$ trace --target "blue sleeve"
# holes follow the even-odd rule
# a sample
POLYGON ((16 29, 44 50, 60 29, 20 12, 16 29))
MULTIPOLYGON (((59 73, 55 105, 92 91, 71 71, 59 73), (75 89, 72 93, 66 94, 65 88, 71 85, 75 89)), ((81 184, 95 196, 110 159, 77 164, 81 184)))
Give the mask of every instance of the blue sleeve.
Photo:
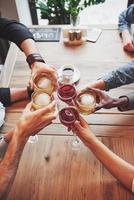
POLYGON ((105 82, 106 86, 106 89, 107 91, 111 89, 119 87, 123 85, 129 84, 134 82, 134 60, 129 63, 121 67, 119 67, 119 68, 108 73, 102 77, 100 78, 105 82))
POLYGON ((127 29, 130 31, 131 25, 132 24, 134 23, 134 4, 133 4, 130 6, 120 14, 118 22, 118 27, 120 32, 122 32, 127 29))

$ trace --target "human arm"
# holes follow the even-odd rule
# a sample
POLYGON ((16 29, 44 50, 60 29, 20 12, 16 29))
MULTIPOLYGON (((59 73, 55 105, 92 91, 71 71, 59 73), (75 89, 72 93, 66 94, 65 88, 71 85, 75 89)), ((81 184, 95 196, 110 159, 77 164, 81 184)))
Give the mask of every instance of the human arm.
POLYGON ((2 102, 2 104, 6 107, 10 106, 12 103, 16 103, 15 102, 24 100, 30 98, 30 93, 32 93, 32 89, 31 91, 30 88, 0 88, 0 102, 2 102))
POLYGON ((40 54, 36 44, 33 39, 28 39, 24 41, 23 41, 21 45, 21 48, 25 54, 28 59, 31 55, 34 58, 32 64, 30 64, 31 71, 31 75, 30 84, 31 88, 33 88, 33 78, 35 75, 36 73, 36 77, 37 76, 42 73, 45 73, 50 80, 51 80, 53 85, 56 90, 57 86, 57 75, 56 71, 54 67, 48 64, 46 64, 44 60, 40 54), (38 59, 40 59, 43 61, 38 61, 38 59))
POLYGON ((32 104, 30 103, 27 105, 25 109, 12 134, 13 134, 10 141, 9 142, 7 150, 4 157, 1 162, 0 165, 0 199, 3 199, 8 193, 10 189, 16 174, 20 158, 23 151, 25 145, 29 137, 30 136, 35 134, 52 122, 52 120, 56 118, 55 109, 55 101, 54 101, 46 107, 35 111, 31 111, 31 108, 32 104))
MULTIPOLYGON (((34 40, 33 36, 26 26, 14 20, 10 20, 6 18, 0 18, 0 37, 8 40, 13 42, 25 53, 26 57, 27 57, 32 54, 37 55, 43 60, 42 56, 40 54, 36 44, 34 40)), ((52 82, 56 89, 57 85, 57 77, 55 69, 53 68, 49 65, 39 61, 35 60, 35 62, 34 62, 30 65, 32 76, 33 77, 35 73, 41 73, 43 72, 47 74, 51 77, 52 82)), ((30 84, 31 82, 31 87, 33 84, 32 79, 31 77, 30 84)))
POLYGON ((132 190, 132 184, 134 177, 134 167, 126 161, 121 158, 110 150, 101 142, 97 139, 97 138, 92 132, 85 120, 81 117, 80 118, 80 122, 75 122, 73 130, 83 142, 94 154, 110 172, 113 176, 119 180, 124 186, 130 190, 132 190))
POLYGON ((127 64, 116 69, 109 72, 96 81, 87 85, 87 89, 88 87, 91 88, 97 88, 99 89, 109 91, 107 90, 113 89, 119 87, 123 85, 129 84, 134 82, 134 60, 133 60, 127 64))
POLYGON ((96 95, 96 104, 94 112, 95 111, 96 111, 102 108, 108 109, 112 108, 117 107, 119 111, 124 111, 133 110, 134 108, 134 92, 131 92, 127 94, 123 95, 118 98, 114 98, 110 96, 105 92, 101 90, 94 88, 88 88, 84 90, 82 90, 82 92, 87 91, 93 91, 96 95))
POLYGON ((132 5, 129 7, 120 14, 118 22, 118 26, 120 33, 122 37, 123 45, 124 50, 131 52, 134 52, 134 45, 133 40, 131 34, 130 27, 131 29, 131 24, 133 24, 134 22, 134 18, 133 14, 134 10, 134 5, 132 5))
POLYGON ((21 43, 27 39, 32 39, 33 41, 33 36, 30 32, 26 26, 20 23, 15 20, 10 20, 6 18, 0 17, 0 37, 7 40, 14 42, 20 49, 21 47, 21 43))

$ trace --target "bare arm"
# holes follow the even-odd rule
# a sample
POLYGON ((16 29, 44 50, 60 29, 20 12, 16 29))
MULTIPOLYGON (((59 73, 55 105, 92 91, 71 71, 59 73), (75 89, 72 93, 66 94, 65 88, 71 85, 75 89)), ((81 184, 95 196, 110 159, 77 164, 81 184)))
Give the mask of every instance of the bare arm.
POLYGON ((26 107, 19 121, 16 126, 16 127, 12 133, 12 134, 7 135, 7 139, 10 140, 7 150, 3 159, 0 163, 0 200, 5 199, 9 192, 12 184, 14 180, 18 166, 21 155, 23 151, 25 145, 29 137, 29 136, 33 135, 37 133, 43 128, 52 123, 52 120, 56 118, 55 107, 55 101, 52 102, 52 103, 45 107, 41 109, 35 111, 31 111, 31 109, 32 103, 29 103, 26 107), (48 114, 49 111, 49 116, 48 114))
POLYGON ((94 154, 104 165, 111 173, 114 177, 118 179, 124 186, 130 190, 132 189, 132 183, 134 176, 134 167, 127 162, 125 161, 110 150, 102 143, 96 138, 95 139, 90 141, 91 142, 87 144, 87 147, 91 149, 94 154))
POLYGON ((0 199, 6 198, 5 197, 7 194, 8 196, 8 193, 14 180, 17 170, 20 158, 27 140, 27 138, 21 137, 20 136, 20 130, 18 130, 17 127, 14 131, 13 136, 9 144, 5 155, 3 160, 1 161, 0 166, 0 199))
POLYGON ((76 133, 84 143, 94 154, 104 165, 111 173, 114 177, 118 179, 124 186, 130 190, 132 189, 132 183, 134 176, 134 167, 131 165, 126 161, 125 161, 110 150, 102 143, 96 137, 89 128, 87 123, 86 122, 82 117, 80 120, 80 122, 75 122, 75 130, 74 130, 76 133))
MULTIPOLYGON (((41 62, 35 60, 31 66, 30 66, 32 70, 31 73, 32 71, 32 77, 36 74, 38 74, 43 73, 43 72, 47 74, 50 79, 51 79, 53 84, 56 89, 57 85, 57 75, 55 69, 51 66, 45 63, 41 62)), ((27 57, 32 54, 39 54, 39 51, 36 44, 34 40, 31 39, 28 39, 24 40, 21 44, 21 49, 22 49, 26 56, 27 57)), ((33 81, 31 77, 30 82, 31 87, 33 87, 33 81)))
POLYGON ((13 103, 19 101, 24 100, 29 98, 27 90, 27 88, 12 88, 10 89, 11 99, 11 103, 13 103))

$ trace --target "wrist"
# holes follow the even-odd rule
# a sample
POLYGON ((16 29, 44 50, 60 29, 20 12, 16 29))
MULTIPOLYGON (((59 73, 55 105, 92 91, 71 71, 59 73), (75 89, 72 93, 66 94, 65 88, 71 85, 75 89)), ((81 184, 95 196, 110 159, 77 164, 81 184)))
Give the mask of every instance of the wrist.
MULTIPOLYGON (((42 68, 42 62, 36 61, 31 65, 32 72, 33 71, 37 69, 42 68)), ((45 68, 46 63, 45 65, 45 61, 43 65, 45 68)))
POLYGON ((97 137, 92 133, 91 132, 91 136, 89 136, 84 140, 84 144, 89 148, 92 150, 94 149, 95 143, 96 145, 99 141, 97 137))
POLYGON ((128 98, 126 96, 122 96, 118 98, 116 102, 116 106, 119 107, 127 107, 128 105, 128 98))
POLYGON ((20 140, 26 142, 27 141, 29 137, 27 135, 25 129, 21 123, 19 122, 18 122, 14 130, 14 134, 18 140, 20 140))
POLYGON ((8 144, 9 144, 12 138, 14 131, 13 129, 11 130, 7 133, 4 135, 3 136, 4 141, 8 144))
POLYGON ((81 139, 86 146, 90 147, 92 144, 93 143, 97 141, 97 139, 95 135, 93 134, 91 130, 89 131, 88 132, 85 137, 81 137, 81 139))
POLYGON ((95 82, 90 84, 87 88, 96 88, 101 90, 105 90, 106 85, 104 81, 101 79, 99 80, 98 80, 95 82))
POLYGON ((36 66, 37 66, 36 63, 37 62, 41 63, 45 63, 44 59, 42 57, 39 53, 31 53, 33 54, 29 54, 26 59, 27 63, 28 63, 30 68, 33 69, 35 65, 36 66))

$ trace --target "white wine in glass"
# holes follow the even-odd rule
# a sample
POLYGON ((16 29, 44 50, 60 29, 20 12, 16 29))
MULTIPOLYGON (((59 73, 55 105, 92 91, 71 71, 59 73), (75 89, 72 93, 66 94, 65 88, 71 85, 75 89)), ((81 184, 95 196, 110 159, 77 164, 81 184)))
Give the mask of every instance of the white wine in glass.
POLYGON ((90 91, 86 91, 79 94, 76 99, 75 103, 78 110, 81 114, 88 115, 92 113, 92 111, 93 113, 96 105, 96 95, 92 90, 90 91))

